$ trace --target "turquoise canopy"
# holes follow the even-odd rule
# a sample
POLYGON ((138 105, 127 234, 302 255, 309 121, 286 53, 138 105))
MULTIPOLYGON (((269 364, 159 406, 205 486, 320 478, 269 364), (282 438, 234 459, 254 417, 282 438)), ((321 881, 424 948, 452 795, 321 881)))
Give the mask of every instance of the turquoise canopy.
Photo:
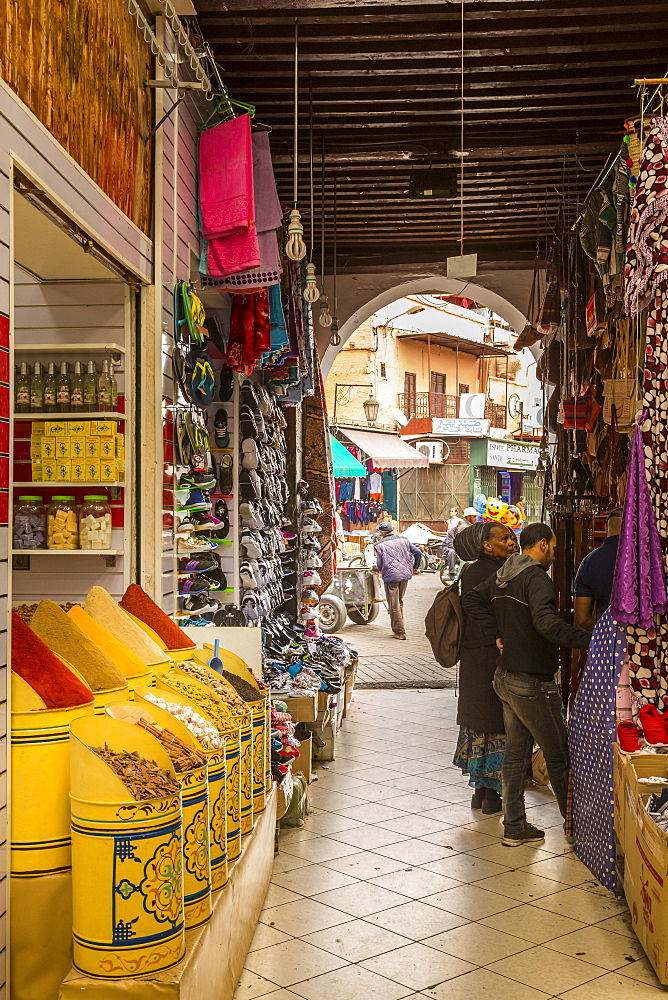
POLYGON ((366 469, 345 447, 341 442, 330 434, 330 440, 333 464, 333 473, 335 478, 357 478, 366 477, 367 473, 366 469))

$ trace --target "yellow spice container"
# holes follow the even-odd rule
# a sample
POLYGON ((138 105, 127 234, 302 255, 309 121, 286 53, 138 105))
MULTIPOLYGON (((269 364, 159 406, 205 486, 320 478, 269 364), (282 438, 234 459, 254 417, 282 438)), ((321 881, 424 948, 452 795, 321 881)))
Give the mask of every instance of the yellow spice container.
POLYGON ((157 740, 141 729, 105 716, 77 720, 72 724, 71 785, 73 918, 73 951, 75 967, 85 974, 98 978, 127 979, 164 970, 179 962, 185 953, 184 908, 182 874, 183 854, 181 792, 136 802, 111 768, 90 748, 105 745, 114 751, 137 751, 174 776, 170 758, 157 740))
MULTIPOLYGON (((184 703, 193 705, 201 714, 215 725, 225 740, 226 776, 226 793, 225 797, 226 823, 227 863, 236 860, 241 853, 242 776, 241 771, 241 736, 239 723, 235 717, 229 714, 225 705, 207 686, 175 668, 170 673, 156 675, 156 694, 162 689, 180 697, 173 700, 183 699, 184 703), (180 691, 172 685, 174 681, 188 684, 188 695, 180 691), (215 705, 216 715, 211 714, 211 705, 215 705)), ((212 855, 212 870, 214 889, 218 887, 213 867, 213 853, 212 855)), ((214 815, 213 793, 211 793, 211 810, 214 815)), ((248 728, 250 736, 250 718, 245 717, 248 721, 248 728)))
MULTIPOLYGON (((181 786, 183 825, 183 852, 184 856, 183 877, 185 925, 187 930, 209 920, 212 912, 211 884, 209 795, 207 762, 201 765, 186 771, 175 770, 177 780, 181 786)), ((108 705, 106 711, 109 716, 134 725, 142 721, 170 732, 188 746, 204 753, 198 741, 188 729, 168 712, 147 702, 141 704, 127 701, 108 705)))
POLYGON ((71 868, 71 845, 69 808, 70 768, 70 725, 74 720, 93 715, 93 703, 66 709, 22 711, 37 696, 18 674, 12 673, 11 754, 11 776, 14 789, 11 816, 11 874, 17 878, 66 872, 71 868))
MULTIPOLYGON (((228 881, 227 823, 226 818, 227 807, 226 800, 226 748, 212 749, 200 746, 207 757, 208 767, 209 807, 210 824, 209 831, 211 882, 213 891, 224 887, 228 881)), ((190 707, 205 717, 207 716, 196 702, 162 685, 158 681, 156 689, 151 692, 146 688, 136 688, 135 693, 135 701, 140 705, 146 704, 150 711, 157 710, 170 719, 175 719, 170 713, 157 708, 147 697, 149 693, 173 703, 190 707)))

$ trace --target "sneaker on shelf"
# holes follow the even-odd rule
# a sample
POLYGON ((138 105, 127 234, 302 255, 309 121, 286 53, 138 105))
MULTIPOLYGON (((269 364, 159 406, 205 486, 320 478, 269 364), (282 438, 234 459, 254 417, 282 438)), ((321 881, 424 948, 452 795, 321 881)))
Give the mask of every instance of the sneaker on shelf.
POLYGON ((220 529, 226 533, 223 537, 227 537, 230 529, 229 510, 226 502, 223 498, 216 502, 214 509, 214 516, 218 518, 222 523, 222 529, 220 529))
POLYGON ((320 598, 316 591, 310 588, 303 591, 302 596, 302 602, 304 605, 315 606, 320 603, 320 598))
POLYGON ((191 617, 180 618, 178 624, 182 627, 202 627, 212 625, 211 621, 207 618, 195 615, 189 616, 191 617))
POLYGON ((191 489, 186 501, 180 505, 180 509, 188 512, 195 511, 205 511, 210 509, 211 504, 208 498, 201 489, 191 489))
POLYGON ((214 591, 221 591, 227 589, 227 579, 224 573, 223 574, 218 565, 213 570, 213 571, 202 574, 202 580, 206 582, 209 590, 214 591))
POLYGON ((643 749, 640 738, 640 734, 635 723, 628 721, 622 721, 618 723, 617 730, 618 743, 620 752, 624 754, 633 754, 642 753, 643 749))
POLYGON ((193 511, 191 519, 194 531, 208 531, 219 530, 223 528, 223 522, 219 519, 209 513, 202 511, 193 511))
POLYGON ((216 488, 216 477, 200 469, 191 469, 180 476, 177 489, 182 490, 198 489, 206 492, 210 492, 216 488))
POLYGON ((179 554, 186 553, 202 553, 211 551, 213 547, 209 541, 203 538, 198 538, 194 535, 190 534, 185 534, 177 538, 177 551, 179 554))
POLYGON ((652 794, 647 803, 647 812, 655 814, 664 814, 668 809, 668 788, 664 787, 660 794, 652 794))
POLYGON ((216 569, 220 566, 218 560, 209 553, 199 555, 195 555, 189 558, 183 558, 179 560, 178 574, 184 576, 199 573, 205 573, 210 570, 216 569))
POLYGON ((505 833, 502 842, 503 846, 513 847, 517 847, 544 841, 545 833, 530 823, 525 823, 524 827, 518 832, 505 833))
POLYGON ((310 569, 320 569, 323 565, 322 560, 316 555, 311 555, 305 560, 304 564, 305 568, 310 569))
POLYGON ((315 569, 308 569, 303 572, 302 578, 304 586, 309 587, 320 586, 322 582, 321 577, 315 569))
POLYGON ((213 599, 196 594, 190 594, 183 603, 183 611, 191 615, 199 615, 216 612, 220 606, 219 602, 213 599))
POLYGON ((195 529, 193 521, 189 516, 184 516, 175 529, 175 534, 178 536, 190 535, 195 529))
POLYGON ((317 534, 322 533, 323 529, 317 522, 308 518, 302 521, 300 526, 302 535, 303 536, 310 534, 317 534))
POLYGON ((655 705, 643 705, 639 711, 639 720, 643 730, 644 737, 647 743, 653 746, 659 745, 664 746, 668 745, 668 728, 663 716, 659 712, 655 705))
POLYGON ((179 593, 182 595, 198 594, 206 592, 210 589, 208 581, 202 576, 196 575, 181 578, 179 581, 179 593))

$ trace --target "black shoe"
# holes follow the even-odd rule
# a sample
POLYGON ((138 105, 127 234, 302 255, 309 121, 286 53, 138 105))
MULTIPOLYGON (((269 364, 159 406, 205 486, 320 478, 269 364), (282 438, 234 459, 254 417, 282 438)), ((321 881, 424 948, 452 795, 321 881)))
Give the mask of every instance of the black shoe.
POLYGON ((180 575, 189 575, 203 573, 219 568, 219 559, 212 554, 208 552, 202 555, 196 555, 179 559, 179 569, 178 571, 180 575))
POLYGON ((502 841, 504 846, 515 847, 542 842, 545 837, 545 832, 526 822, 524 826, 520 832, 506 833, 502 841))
POLYGON ((218 601, 198 595, 189 595, 183 603, 183 610, 193 615, 212 613, 218 611, 220 606, 218 601))
POLYGON ((471 809, 478 810, 482 809, 485 795, 485 788, 476 788, 472 797, 471 802, 471 809))
POLYGON ((178 489, 200 489, 209 492, 215 489, 216 485, 216 477, 206 472, 198 470, 189 470, 180 477, 179 482, 178 489))
POLYGON ((486 815, 495 815, 502 812, 502 803, 501 796, 494 789, 488 788, 484 788, 484 800, 482 804, 482 813, 486 815))

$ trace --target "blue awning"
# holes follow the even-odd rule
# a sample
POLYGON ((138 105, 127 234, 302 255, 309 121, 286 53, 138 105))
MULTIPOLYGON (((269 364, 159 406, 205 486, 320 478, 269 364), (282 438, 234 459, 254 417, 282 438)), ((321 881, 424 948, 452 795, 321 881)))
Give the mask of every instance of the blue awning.
POLYGON ((335 478, 359 478, 366 477, 367 473, 366 469, 345 447, 341 442, 330 434, 330 438, 333 466, 333 473, 335 478))

